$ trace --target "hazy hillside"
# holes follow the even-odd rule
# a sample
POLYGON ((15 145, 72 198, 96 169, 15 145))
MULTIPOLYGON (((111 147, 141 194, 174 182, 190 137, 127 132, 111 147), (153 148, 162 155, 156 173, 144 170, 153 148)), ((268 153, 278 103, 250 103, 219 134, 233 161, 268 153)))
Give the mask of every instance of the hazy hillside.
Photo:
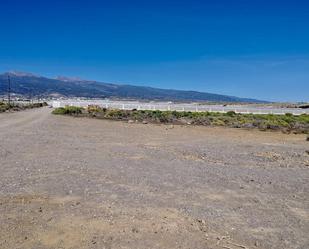
POLYGON ((54 79, 38 76, 28 73, 21 73, 13 72, 11 73, 5 73, 0 75, 0 95, 6 94, 7 90, 7 82, 8 74, 10 75, 12 84, 12 92, 19 95, 30 96, 28 95, 45 97, 52 96, 75 97, 104 98, 104 97, 127 98, 132 99, 155 100, 178 101, 213 101, 236 102, 261 102, 257 100, 241 98, 216 94, 193 91, 186 91, 165 89, 128 85, 122 85, 83 80, 76 78, 73 79, 64 77, 59 77, 54 79))

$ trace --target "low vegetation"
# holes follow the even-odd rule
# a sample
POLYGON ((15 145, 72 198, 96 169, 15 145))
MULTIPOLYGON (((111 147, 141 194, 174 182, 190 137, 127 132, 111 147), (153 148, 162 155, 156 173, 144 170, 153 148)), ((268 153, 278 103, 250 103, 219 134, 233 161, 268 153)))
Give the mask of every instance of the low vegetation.
POLYGON ((238 128, 256 128, 262 130, 279 130, 289 134, 291 132, 296 133, 304 133, 309 134, 309 115, 305 114, 297 116, 288 113, 284 115, 265 114, 238 114, 232 111, 226 113, 206 112, 186 112, 170 111, 148 110, 125 110, 101 108, 97 106, 89 106, 88 108, 72 107, 57 108, 52 112, 55 114, 59 114, 94 117, 93 118, 119 120, 141 122, 175 124, 200 125, 213 126, 222 126, 238 128))
POLYGON ((0 113, 5 112, 10 110, 11 111, 18 111, 28 109, 37 108, 45 106, 47 106, 47 104, 46 102, 40 103, 35 103, 21 104, 11 103, 10 105, 6 102, 0 102, 0 113))
POLYGON ((72 106, 67 106, 69 107, 66 107, 62 108, 64 107, 57 108, 52 112, 53 114, 62 115, 77 115, 82 114, 82 112, 83 108, 72 106))

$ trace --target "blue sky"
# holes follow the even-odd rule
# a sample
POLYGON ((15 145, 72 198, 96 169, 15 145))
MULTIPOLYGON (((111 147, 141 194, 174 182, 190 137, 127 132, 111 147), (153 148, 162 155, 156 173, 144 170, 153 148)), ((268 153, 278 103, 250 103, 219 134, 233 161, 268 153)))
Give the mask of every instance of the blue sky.
POLYGON ((32 1, 0 0, 0 71, 16 70, 27 71, 53 77, 59 75, 74 76, 108 82, 142 85, 165 88, 186 89, 278 101, 309 101, 309 1, 234 0, 200 1, 195 0, 187 1, 133 1, 78 1, 32 1))

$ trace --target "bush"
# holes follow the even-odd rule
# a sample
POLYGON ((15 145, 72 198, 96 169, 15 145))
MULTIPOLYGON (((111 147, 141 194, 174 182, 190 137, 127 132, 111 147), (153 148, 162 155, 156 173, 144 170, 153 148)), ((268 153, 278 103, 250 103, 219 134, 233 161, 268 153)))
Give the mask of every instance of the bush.
POLYGON ((4 112, 8 109, 8 105, 6 103, 2 102, 0 102, 0 113, 3 112, 4 112))
POLYGON ((68 106, 64 107, 57 108, 51 113, 58 115, 77 115, 82 113, 83 108, 79 107, 71 106, 68 106))
POLYGON ((116 109, 110 109, 112 110, 107 110, 105 116, 107 118, 121 119, 125 117, 126 117, 125 111, 120 110, 116 109))
POLYGON ((103 109, 96 105, 90 105, 87 107, 87 111, 90 113, 95 113, 104 112, 104 109, 103 109))
POLYGON ((229 111, 225 114, 228 116, 233 117, 237 115, 236 112, 232 111, 229 111))
POLYGON ((211 123, 211 125, 218 126, 224 126, 225 124, 225 122, 218 118, 215 118, 211 123))

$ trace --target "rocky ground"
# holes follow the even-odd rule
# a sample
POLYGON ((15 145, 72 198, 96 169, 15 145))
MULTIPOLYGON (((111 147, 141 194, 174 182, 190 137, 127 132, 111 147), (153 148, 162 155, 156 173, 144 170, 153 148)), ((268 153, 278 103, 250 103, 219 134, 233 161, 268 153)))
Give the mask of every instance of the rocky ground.
POLYGON ((239 249, 253 248, 304 249, 309 248, 309 144, 303 135, 290 135, 274 132, 249 131, 238 129, 142 124, 50 115, 51 109, 43 108, 14 113, 4 113, 0 115, 0 249, 99 248, 185 248, 200 249, 215 248, 239 249))

